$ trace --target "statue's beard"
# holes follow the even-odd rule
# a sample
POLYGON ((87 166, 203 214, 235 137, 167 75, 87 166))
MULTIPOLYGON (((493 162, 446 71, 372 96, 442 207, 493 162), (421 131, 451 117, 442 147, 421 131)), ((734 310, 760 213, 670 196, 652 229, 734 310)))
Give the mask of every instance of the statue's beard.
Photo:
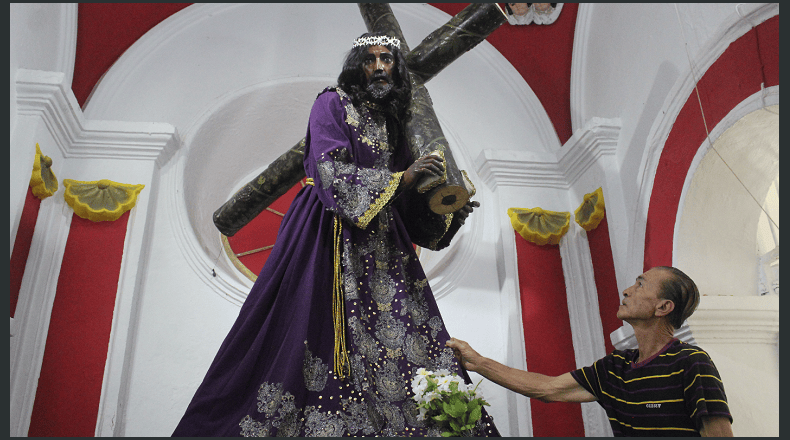
POLYGON ((366 88, 366 91, 373 101, 382 101, 386 99, 390 94, 393 88, 393 86, 389 81, 384 84, 380 84, 377 80, 369 82, 366 88))

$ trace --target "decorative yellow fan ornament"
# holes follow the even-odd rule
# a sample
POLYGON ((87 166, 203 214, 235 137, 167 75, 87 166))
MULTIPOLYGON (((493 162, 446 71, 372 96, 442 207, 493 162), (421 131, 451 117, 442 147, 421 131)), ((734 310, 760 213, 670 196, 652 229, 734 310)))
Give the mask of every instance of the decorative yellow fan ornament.
POLYGON ((63 182, 65 187, 64 197, 67 203, 78 216, 95 222, 102 221, 114 221, 135 206, 138 194, 145 186, 141 184, 137 185, 123 184, 104 179, 99 181, 85 182, 76 181, 65 178, 63 182))
POLYGON ((52 161, 48 156, 44 156, 41 151, 38 142, 37 144, 32 173, 29 185, 30 185, 33 194, 37 197, 42 200, 53 195, 58 189, 58 182, 56 177, 51 169, 52 161))
POLYGON ((602 188, 599 187, 596 191, 585 195, 582 203, 575 212, 575 220, 581 227, 587 231, 590 231, 596 228, 600 224, 605 214, 605 210, 604 197, 602 192, 602 188))
POLYGON ((527 209, 523 208, 509 208, 507 212, 510 218, 512 226, 524 239, 539 245, 551 244, 554 245, 558 244, 562 236, 568 231, 570 223, 570 212, 556 212, 544 210, 540 208, 527 209))

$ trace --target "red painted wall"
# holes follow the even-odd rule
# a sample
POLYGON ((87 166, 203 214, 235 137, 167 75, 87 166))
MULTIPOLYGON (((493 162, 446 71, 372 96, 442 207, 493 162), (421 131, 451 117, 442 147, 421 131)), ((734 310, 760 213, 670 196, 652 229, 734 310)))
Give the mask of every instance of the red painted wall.
MULTIPOLYGON (((573 45, 578 4, 565 3, 557 20, 552 25, 511 25, 506 22, 485 39, 496 48, 514 67, 522 76, 533 91, 545 109, 557 133, 562 145, 572 136, 572 129, 570 111, 570 82, 573 45)), ((453 16, 466 7, 469 3, 429 3, 433 6, 453 16)), ((411 47, 415 47, 419 42, 409 42, 411 47)))
POLYGON ((592 260, 599 306, 599 311, 601 319, 606 353, 611 353, 614 348, 611 342, 610 334, 623 325, 622 321, 615 316, 620 304, 620 300, 614 265, 607 219, 605 215, 598 227, 587 232, 587 236, 592 260))
POLYGON ((33 194, 28 185, 27 193, 10 261, 10 317, 14 318, 22 281, 29 253, 35 227, 40 207, 41 200, 33 194))
MULTIPOLYGON (((647 218, 645 239, 644 270, 663 265, 672 266, 672 256, 674 229, 682 189, 692 161, 698 150, 706 138, 706 130, 696 92, 692 91, 680 112, 664 146, 656 172, 647 218)), ((705 73, 699 81, 698 88, 708 130, 712 130, 733 108, 747 98, 760 90, 761 82, 767 87, 779 85, 779 16, 766 21, 733 42, 705 73)))
MULTIPOLYGON (((553 376, 557 376, 576 369, 575 354, 573 346, 562 261, 558 245, 539 246, 524 239, 515 232, 516 247, 518 258, 518 270, 527 365, 529 371, 553 376)), ((552 436, 585 436, 580 403, 544 403, 531 398, 533 435, 537 437, 552 436)))
POLYGON ((58 282, 28 436, 94 436, 104 373, 129 213, 112 222, 93 222, 73 215, 58 282))

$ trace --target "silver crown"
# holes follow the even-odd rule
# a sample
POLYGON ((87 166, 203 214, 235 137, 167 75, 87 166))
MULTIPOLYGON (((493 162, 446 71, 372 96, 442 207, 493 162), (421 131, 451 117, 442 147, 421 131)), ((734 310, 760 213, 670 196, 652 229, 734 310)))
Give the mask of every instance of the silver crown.
POLYGON ((353 47, 382 45, 383 46, 392 46, 396 47, 400 49, 400 41, 398 38, 386 36, 370 36, 366 37, 360 37, 354 40, 353 47))

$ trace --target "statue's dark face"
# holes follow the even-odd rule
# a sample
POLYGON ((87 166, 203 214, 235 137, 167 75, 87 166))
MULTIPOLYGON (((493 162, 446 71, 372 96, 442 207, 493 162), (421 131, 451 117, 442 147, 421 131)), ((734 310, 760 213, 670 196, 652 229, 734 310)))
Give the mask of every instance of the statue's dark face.
POLYGON ((367 90, 373 99, 380 100, 386 98, 393 87, 393 80, 392 75, 395 65, 395 59, 391 51, 384 46, 369 46, 366 56, 363 57, 362 66, 367 79, 367 90))

